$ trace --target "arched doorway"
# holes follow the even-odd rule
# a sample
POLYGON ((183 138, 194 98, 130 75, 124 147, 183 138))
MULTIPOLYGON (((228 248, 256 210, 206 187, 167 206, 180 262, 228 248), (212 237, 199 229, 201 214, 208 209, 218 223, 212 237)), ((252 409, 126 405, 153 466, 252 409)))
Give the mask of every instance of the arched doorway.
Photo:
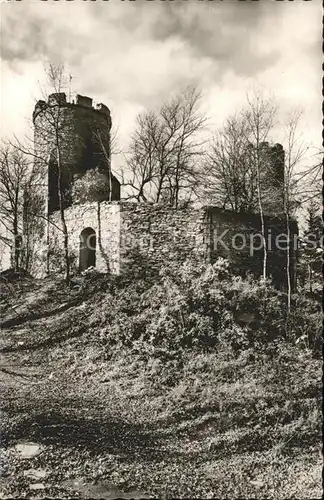
POLYGON ((79 263, 79 267, 80 273, 90 267, 95 267, 96 263, 96 234, 94 230, 90 227, 83 229, 80 235, 80 244, 79 263))

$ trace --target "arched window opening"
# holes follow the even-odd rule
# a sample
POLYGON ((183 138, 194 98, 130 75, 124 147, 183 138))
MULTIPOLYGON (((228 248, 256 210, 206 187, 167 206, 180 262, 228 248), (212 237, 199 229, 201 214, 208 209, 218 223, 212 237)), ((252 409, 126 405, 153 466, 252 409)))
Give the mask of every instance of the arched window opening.
POLYGON ((84 271, 90 267, 95 267, 96 263, 96 234, 94 230, 90 227, 83 229, 80 235, 80 245, 79 264, 79 268, 80 272, 84 271))

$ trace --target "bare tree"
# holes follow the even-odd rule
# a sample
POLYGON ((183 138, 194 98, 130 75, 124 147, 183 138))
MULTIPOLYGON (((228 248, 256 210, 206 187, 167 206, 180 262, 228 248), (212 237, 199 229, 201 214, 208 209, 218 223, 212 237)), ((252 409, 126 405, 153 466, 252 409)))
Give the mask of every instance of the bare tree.
POLYGON ((251 143, 250 158, 253 164, 253 168, 256 174, 256 185, 258 209, 261 222, 261 233, 263 241, 263 279, 267 279, 267 249, 265 231, 264 204, 264 200, 267 195, 264 189, 263 177, 267 163, 267 152, 263 146, 268 142, 270 134, 274 124, 276 109, 274 102, 269 99, 265 99, 261 92, 256 92, 250 96, 247 96, 248 106, 246 113, 246 118, 248 125, 246 136, 251 143))
POLYGON ((41 89, 44 99, 41 103, 41 119, 34 123, 35 137, 26 137, 24 143, 15 137, 15 147, 27 156, 33 158, 34 174, 30 181, 30 187, 36 191, 38 186, 42 192, 47 183, 46 178, 55 170, 54 183, 57 189, 58 207, 60 217, 60 227, 51 221, 47 205, 48 199, 36 192, 29 197, 29 205, 34 207, 36 198, 41 198, 42 207, 37 206, 37 214, 30 214, 42 219, 47 225, 52 224, 63 233, 63 245, 65 276, 66 283, 70 282, 70 265, 68 241, 68 232, 65 217, 65 210, 68 194, 65 184, 69 169, 69 132, 71 125, 66 112, 66 101, 62 97, 67 84, 64 65, 48 63, 44 69, 46 80, 46 89, 41 89), (46 103, 48 94, 53 97, 46 103))
POLYGON ((267 277, 267 253, 264 218, 266 213, 281 214, 285 217, 287 244, 286 272, 287 276, 287 318, 291 309, 292 276, 291 246, 292 242, 291 225, 297 208, 311 198, 316 198, 320 188, 319 179, 320 175, 319 162, 302 172, 300 166, 309 148, 304 144, 298 131, 302 111, 295 111, 291 113, 285 125, 284 151, 281 145, 268 146, 276 116, 276 107, 272 100, 266 99, 259 93, 255 93, 252 97, 248 96, 248 106, 239 113, 227 119, 223 128, 218 131, 207 156, 208 192, 216 203, 235 212, 253 211, 260 213, 264 252, 263 265, 263 278, 267 277))
POLYGON ((70 265, 68 241, 69 237, 65 217, 66 191, 65 193, 64 179, 67 174, 68 164, 68 156, 67 151, 68 141, 67 141, 70 124, 65 112, 65 102, 61 102, 60 96, 67 85, 67 82, 64 65, 60 64, 55 65, 50 62, 45 69, 48 87, 57 98, 52 100, 46 107, 46 111, 43 115, 45 121, 43 126, 38 126, 38 132, 39 140, 43 143, 45 155, 51 147, 51 161, 55 162, 55 166, 57 170, 57 187, 58 199, 61 227, 63 234, 63 245, 65 268, 65 280, 68 284, 70 280, 70 265))
POLYGON ((286 229, 287 243, 286 252, 287 258, 286 262, 287 284, 287 321, 288 321, 291 308, 292 279, 291 272, 291 246, 292 242, 291 225, 292 218, 296 213, 297 208, 300 204, 298 197, 299 187, 299 181, 298 168, 306 153, 307 149, 298 133, 298 128, 302 113, 299 109, 290 114, 286 123, 285 158, 284 185, 284 211, 286 223, 286 229))
POLYGON ((322 265, 323 243, 323 230, 322 207, 322 200, 320 204, 317 199, 311 199, 306 208, 306 221, 307 225, 301 240, 300 263, 302 284, 308 283, 308 292, 313 293, 316 289, 322 291, 322 265), (317 287, 313 286, 317 283, 317 287))
POLYGON ((196 89, 189 87, 170 101, 165 103, 156 111, 149 111, 139 115, 136 121, 136 127, 127 157, 127 172, 124 172, 124 185, 130 187, 132 191, 131 197, 140 201, 165 202, 176 207, 183 198, 188 199, 196 189, 198 184, 199 169, 197 165, 202 154, 202 147, 205 141, 200 135, 206 122, 206 118, 199 108, 201 96, 196 89))
POLYGON ((298 198, 301 204, 306 204, 313 201, 317 202, 322 199, 322 189, 323 159, 323 155, 324 151, 321 149, 317 149, 317 151, 308 158, 308 165, 304 168, 299 171, 296 175, 298 182, 298 198))
POLYGON ((112 183, 112 179, 114 174, 112 167, 112 156, 121 153, 118 142, 118 133, 117 129, 113 127, 108 136, 108 138, 99 127, 95 127, 93 131, 94 140, 98 145, 101 152, 101 162, 105 167, 106 172, 108 177, 108 185, 109 197, 108 201, 112 201, 113 187, 112 183))
POLYGON ((216 133, 212 141, 211 146, 206 156, 205 167, 205 187, 204 191, 208 199, 224 208, 237 212, 254 212, 257 207, 257 185, 254 164, 250 159, 250 145, 247 132, 249 125, 247 121, 246 113, 241 112, 228 118, 225 122, 224 126, 216 133))
POLYGON ((29 165, 26 156, 20 151, 16 149, 8 143, 2 143, 0 151, 0 207, 1 221, 3 225, 12 238, 8 238, 10 243, 13 241, 14 248, 13 257, 13 263, 16 270, 20 267, 21 263, 22 229, 24 201, 24 193, 28 179, 29 165))
POLYGON ((283 213, 283 192, 281 192, 281 205, 277 199, 271 206, 270 201, 275 198, 273 182, 268 180, 274 176, 269 174, 269 169, 273 162, 273 152, 269 144, 271 132, 275 122, 276 107, 273 101, 264 97, 260 91, 247 96, 247 105, 236 114, 228 118, 223 127, 217 133, 206 156, 206 167, 208 187, 205 191, 210 199, 224 208, 237 212, 254 212, 260 214, 261 224, 261 233, 263 241, 263 279, 267 278, 267 251, 265 233, 265 213, 273 210, 275 206, 281 207, 283 213))
POLYGON ((277 157, 280 149, 281 154, 282 168, 283 174, 283 152, 280 145, 271 145, 269 139, 275 115, 276 109, 271 100, 265 100, 261 94, 255 94, 251 99, 248 95, 247 105, 226 120, 222 128, 217 131, 206 156, 205 169, 206 174, 205 193, 208 199, 224 208, 237 212, 275 212, 278 207, 283 211, 282 205, 283 201, 283 189, 280 194, 279 183, 275 200, 274 165, 280 161, 277 157))

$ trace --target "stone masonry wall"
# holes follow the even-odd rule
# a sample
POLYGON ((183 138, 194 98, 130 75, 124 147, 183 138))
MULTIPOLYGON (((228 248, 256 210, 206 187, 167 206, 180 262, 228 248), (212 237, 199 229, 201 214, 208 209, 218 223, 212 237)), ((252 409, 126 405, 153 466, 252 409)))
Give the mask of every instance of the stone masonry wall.
MULTIPOLYGON (((120 207, 118 203, 103 202, 99 203, 94 202, 71 207, 65 210, 65 216, 69 237, 69 248, 71 260, 71 270, 78 273, 79 267, 80 237, 81 230, 91 227, 96 233, 96 269, 100 272, 105 273, 110 272, 114 274, 119 274, 120 230, 120 207)), ((54 226, 61 226, 59 212, 55 212, 50 218, 49 231, 49 270, 58 272, 60 267, 64 266, 62 259, 63 251, 63 233, 54 226)))
MULTIPOLYGON (((214 207, 204 208, 210 224, 210 249, 211 263, 221 256, 228 259, 233 272, 243 276, 250 273, 261 277, 263 268, 263 249, 261 245, 261 223, 260 216, 256 214, 239 214, 214 207)), ((281 242, 281 249, 276 244, 276 236, 287 234, 286 223, 282 218, 265 216, 265 227, 266 241, 268 253, 267 274, 272 276, 275 285, 279 288, 286 288, 286 273, 287 253, 283 236, 281 242)), ((290 255, 292 284, 295 284, 297 253, 292 247, 290 255)), ((296 222, 292 220, 290 229, 292 237, 298 234, 298 227, 296 222)))
POLYGON ((158 272, 161 267, 170 264, 179 264, 187 259, 191 259, 201 262, 205 262, 207 257, 205 214, 201 211, 190 208, 176 209, 166 206, 123 202, 121 206, 121 268, 123 272, 130 269, 139 272, 146 270, 150 272, 158 272))
MULTIPOLYGON (((255 238, 255 246, 260 244, 261 225, 259 215, 237 214, 214 207, 173 209, 167 206, 125 202, 104 202, 98 203, 94 202, 71 207, 64 212, 68 229, 72 271, 79 271, 80 234, 83 229, 91 227, 96 233, 97 242, 96 253, 96 267, 99 272, 118 274, 130 271, 136 275, 154 275, 163 267, 170 265, 174 267, 189 259, 197 263, 215 262, 218 257, 223 257, 229 260, 232 271, 239 275, 251 273, 257 276, 262 276, 263 248, 254 248, 251 255, 251 238, 255 238), (244 246, 242 238, 246 240, 244 246)), ((277 235, 286 231, 284 221, 274 217, 265 217, 266 229, 273 246, 268 252, 268 275, 272 275, 276 286, 282 288, 282 284, 286 282, 286 251, 275 248, 274 240, 277 235)), ((53 224, 60 226, 59 212, 55 212, 51 218, 49 229, 50 264, 49 269, 57 272, 60 264, 64 268, 62 259, 63 249, 63 234, 53 224)), ((292 275, 295 276, 296 252, 292 250, 291 257, 292 275)), ((292 223, 291 232, 297 234, 297 225, 292 223)))
MULTIPOLYGON (((236 274, 244 276, 248 273, 253 273, 256 277, 262 275, 263 265, 263 252, 261 236, 261 225, 260 216, 253 214, 238 214, 215 207, 175 209, 166 206, 128 203, 121 203, 121 270, 134 269, 148 269, 152 271, 157 271, 163 266, 180 263, 187 259, 191 259, 197 262, 215 262, 218 257, 223 257, 229 260, 231 268, 236 274), (216 240, 224 234, 221 241, 216 240)), ((279 288, 285 288, 287 255, 286 250, 278 248, 275 244, 276 237, 281 234, 286 234, 286 225, 284 220, 277 217, 265 216, 265 226, 267 238, 268 255, 267 274, 272 276, 275 285, 279 288)), ((297 255, 296 251, 291 249, 291 267, 292 285, 294 286, 297 255)), ((298 233, 297 223, 292 222, 290 228, 292 236, 298 233)))

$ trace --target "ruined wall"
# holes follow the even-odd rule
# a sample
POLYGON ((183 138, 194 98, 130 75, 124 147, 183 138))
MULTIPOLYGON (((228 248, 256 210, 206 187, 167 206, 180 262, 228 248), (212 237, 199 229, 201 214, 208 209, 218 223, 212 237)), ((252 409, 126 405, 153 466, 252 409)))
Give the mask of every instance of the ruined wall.
MULTIPOLYGON (((260 216, 252 214, 237 214, 214 207, 204 207, 200 209, 188 208, 175 209, 166 206, 125 202, 114 202, 89 203, 69 208, 64 212, 69 234, 69 244, 72 272, 79 272, 80 238, 81 231, 90 227, 95 231, 97 240, 96 253, 96 267, 99 272, 117 274, 131 272, 135 276, 154 276, 163 267, 176 266, 189 259, 197 263, 215 262, 219 256, 228 259, 233 273, 244 276, 250 272, 257 277, 262 276, 263 260, 260 216)), ((286 233, 285 221, 274 217, 265 217, 268 252, 267 274, 272 276, 276 287, 284 288, 286 281, 286 250, 280 250, 275 244, 275 239, 279 234, 286 233)), ((63 234, 54 225, 60 226, 59 214, 55 213, 51 217, 49 228, 49 271, 64 270, 63 256, 63 234)), ((296 252, 291 250, 291 273, 293 278, 292 286, 295 280, 296 252)), ((294 235, 298 232, 296 223, 292 222, 290 229, 294 235)))
MULTIPOLYGON (((120 231, 120 207, 118 203, 113 203, 106 202, 98 203, 95 202, 72 207, 65 210, 65 216, 69 237, 69 249, 71 260, 71 272, 79 272, 80 236, 83 229, 91 227, 96 232, 96 268, 99 272, 108 273, 119 274, 120 231)), ((61 227, 59 214, 57 212, 50 217, 49 232, 49 272, 56 272, 63 271, 64 267, 63 254, 63 234, 56 226, 61 227)))
MULTIPOLYGON (((259 215, 249 214, 238 214, 215 207, 176 209, 164 206, 154 205, 121 203, 121 270, 136 269, 140 274, 140 269, 158 272, 162 266, 174 265, 188 259, 198 262, 215 262, 219 256, 228 259, 234 273, 244 276, 250 272, 257 277, 262 275, 263 265, 263 252, 261 236, 261 223, 259 215)), ((285 288, 287 254, 285 249, 280 249, 275 243, 277 235, 286 233, 285 220, 275 217, 265 217, 265 226, 267 238, 268 258, 267 274, 272 276, 275 286, 285 288)), ((291 264, 292 286, 295 282, 296 258, 296 251, 291 249, 291 264)), ((297 224, 292 221, 290 229, 292 234, 298 234, 297 224)))
POLYGON ((176 209, 166 206, 123 202, 121 206, 121 270, 125 272, 130 269, 140 273, 141 269, 150 273, 158 272, 162 266, 179 264, 187 259, 191 259, 197 262, 205 262, 207 256, 205 216, 204 212, 189 208, 176 209))
MULTIPOLYGON (((76 205, 65 210, 65 217, 69 235, 69 249, 71 260, 71 272, 79 272, 80 240, 80 234, 83 229, 90 227, 95 231, 97 239, 96 258, 96 269, 100 272, 118 274, 129 271, 143 275, 147 273, 154 274, 169 263, 174 266, 190 258, 203 263, 207 259, 205 213, 192 209, 174 209, 164 206, 126 202, 103 202, 76 205)), ((59 213, 55 212, 50 218, 50 223, 48 227, 49 255, 49 272, 64 272, 63 249, 63 233, 57 228, 61 227, 59 213)))
MULTIPOLYGON (((210 224, 209 246, 210 250, 210 259, 212 263, 220 256, 229 260, 233 272, 243 276, 252 272, 256 277, 262 275, 264 253, 261 238, 261 223, 260 216, 256 214, 239 214, 214 207, 206 207, 205 212, 210 224)), ((275 285, 279 288, 285 288, 286 280, 286 273, 287 253, 285 249, 284 236, 281 237, 281 243, 276 244, 276 237, 287 234, 286 223, 283 218, 265 216, 265 229, 268 257, 267 274, 272 276, 275 285)), ((291 266, 292 286, 295 282, 297 253, 292 247, 290 254, 291 260, 291 266)), ((290 226, 291 236, 298 235, 298 227, 296 222, 292 221, 290 226)))

